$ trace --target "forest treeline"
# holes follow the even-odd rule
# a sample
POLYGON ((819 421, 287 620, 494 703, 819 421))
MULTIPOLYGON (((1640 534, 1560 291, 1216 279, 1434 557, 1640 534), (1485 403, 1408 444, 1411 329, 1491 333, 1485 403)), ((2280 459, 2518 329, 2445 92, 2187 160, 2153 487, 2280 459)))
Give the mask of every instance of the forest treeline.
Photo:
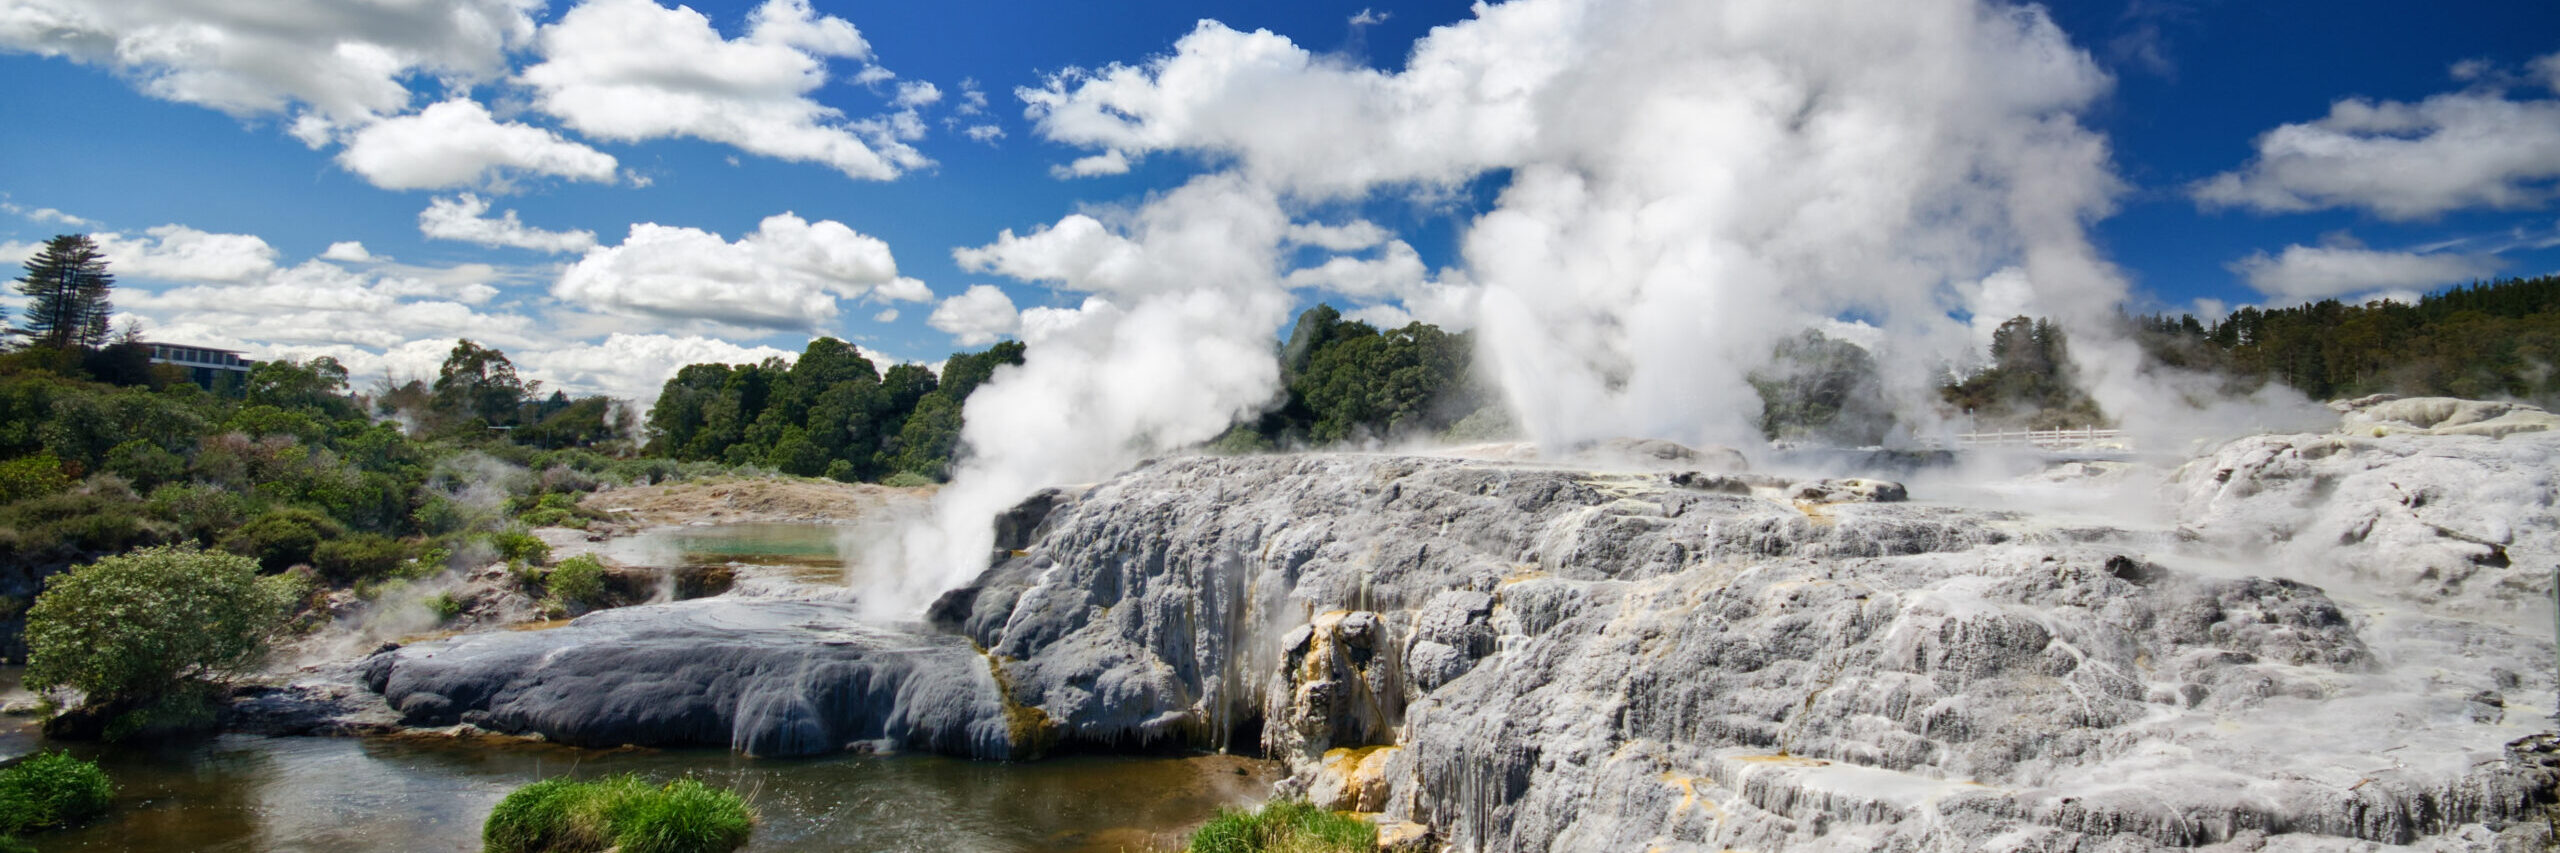
POLYGON ((957 447, 965 401, 999 366, 1022 363, 1023 344, 1003 341, 985 351, 951 355, 938 374, 919 364, 896 364, 883 371, 850 344, 824 337, 812 341, 798 358, 787 365, 778 358, 748 365, 698 364, 685 366, 666 382, 647 420, 650 434, 643 452, 675 459, 761 467, 791 475, 918 484, 945 479, 957 447))
POLYGON ((2159 363, 2226 376, 2239 390, 2272 380, 2297 389, 2316 400, 2380 393, 2518 399, 2560 404, 2560 275, 2476 283, 2421 297, 2416 304, 2392 301, 2345 304, 2333 299, 2278 309, 2241 308, 2209 323, 2190 315, 2136 317, 2131 322, 2147 354, 2159 363))

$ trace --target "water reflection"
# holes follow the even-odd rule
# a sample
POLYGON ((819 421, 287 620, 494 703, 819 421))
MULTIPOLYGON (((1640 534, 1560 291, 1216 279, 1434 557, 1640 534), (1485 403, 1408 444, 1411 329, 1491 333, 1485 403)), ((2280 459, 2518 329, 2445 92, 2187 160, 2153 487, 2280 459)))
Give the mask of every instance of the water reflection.
POLYGON ((761 814, 751 851, 1118 851, 1178 844, 1181 834, 1221 807, 1266 797, 1274 775, 1268 764, 1229 757, 1153 758, 1075 758, 1016 764, 974 762, 925 756, 848 756, 790 761, 758 760, 705 751, 592 751, 537 744, 439 739, 273 738, 233 735, 189 744, 155 748, 71 746, 73 752, 96 759, 121 786, 115 810, 101 823, 40 837, 45 850, 366 851, 466 851, 479 849, 478 830, 490 807, 510 789, 546 776, 638 772, 656 779, 689 773, 748 794, 761 814))

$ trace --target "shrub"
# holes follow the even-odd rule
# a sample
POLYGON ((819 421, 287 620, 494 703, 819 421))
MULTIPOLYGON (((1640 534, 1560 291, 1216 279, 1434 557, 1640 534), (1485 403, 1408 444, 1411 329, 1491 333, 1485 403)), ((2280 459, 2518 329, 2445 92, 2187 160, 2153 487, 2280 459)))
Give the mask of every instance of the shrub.
POLYGON ((880 485, 895 488, 911 488, 935 485, 936 481, 929 477, 915 472, 902 470, 892 473, 880 481, 880 485))
POLYGON ((151 514, 176 525, 184 535, 200 543, 211 544, 226 532, 236 529, 245 511, 245 503, 240 496, 219 486, 206 484, 168 484, 153 490, 148 499, 147 508, 151 514))
POLYGON ((460 615, 464 604, 450 591, 439 593, 427 602, 429 607, 440 623, 450 621, 460 615))
POLYGON ((564 560, 552 568, 545 582, 548 593, 564 602, 591 608, 601 604, 606 590, 604 582, 606 568, 600 559, 591 553, 564 560))
POLYGON ((109 717, 140 712, 144 722, 173 715, 165 700, 197 695, 197 686, 246 670, 260 659, 291 605, 300 598, 300 583, 288 577, 259 578, 255 561, 239 556, 164 545, 107 558, 52 576, 28 612, 25 636, 30 655, 23 682, 32 690, 72 687, 86 695, 84 708, 109 717))
POLYGON ((1187 848, 1188 853, 1365 853, 1376 848, 1376 827, 1356 817, 1319 808, 1302 801, 1279 800, 1254 811, 1224 809, 1193 835, 1187 848))
POLYGON ((321 542, 312 552, 312 564, 332 580, 342 583, 356 580, 386 577, 398 572, 409 556, 409 547, 399 540, 379 534, 360 533, 321 542))
POLYGON ((279 572, 294 565, 312 562, 314 553, 323 541, 344 535, 345 531, 337 522, 315 511, 298 507, 285 507, 270 510, 247 523, 221 542, 223 550, 254 558, 266 572, 279 572))
POLYGON ((497 550, 499 558, 512 562, 520 561, 535 565, 547 563, 549 559, 549 546, 540 538, 521 528, 499 531, 491 535, 491 544, 497 550))
POLYGON ((128 478, 140 487, 147 488, 184 477, 187 461, 182 457, 147 441, 137 439, 118 444, 108 452, 104 462, 104 470, 128 478))
POLYGON ((13 835, 27 830, 69 825, 104 812, 111 802, 114 785, 96 764, 59 751, 36 754, 0 771, 0 836, 13 835))
POLYGON ((63 471, 62 462, 48 451, 0 463, 0 504, 14 503, 25 499, 59 493, 68 489, 73 481, 63 471))
POLYGON ((526 525, 537 527, 558 526, 585 528, 587 520, 571 495, 559 493, 548 493, 535 498, 519 515, 519 520, 526 525))
POLYGON ((752 833, 754 815, 741 796, 729 790, 713 788, 693 779, 681 779, 656 787, 631 774, 585 781, 557 778, 535 782, 511 793, 497 804, 484 825, 484 849, 490 853, 562 853, 615 850, 625 853, 722 853, 743 847, 752 833))
POLYGON ((69 491, 48 495, 0 507, 0 548, 23 559, 74 559, 89 555, 119 552, 141 546, 172 541, 178 534, 172 526, 144 515, 140 500, 115 477, 96 477, 69 491))

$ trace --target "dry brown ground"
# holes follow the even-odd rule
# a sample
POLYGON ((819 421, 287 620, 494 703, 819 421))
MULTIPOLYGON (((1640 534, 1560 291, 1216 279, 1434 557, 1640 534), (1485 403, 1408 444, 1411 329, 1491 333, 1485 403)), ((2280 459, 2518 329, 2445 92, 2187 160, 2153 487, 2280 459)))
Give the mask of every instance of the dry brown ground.
POLYGON ((640 527, 711 523, 808 522, 837 522, 855 519, 892 501, 913 503, 931 497, 935 487, 894 488, 870 484, 852 484, 822 479, 771 477, 705 480, 607 489, 592 493, 581 502, 585 508, 605 512, 619 523, 640 527))

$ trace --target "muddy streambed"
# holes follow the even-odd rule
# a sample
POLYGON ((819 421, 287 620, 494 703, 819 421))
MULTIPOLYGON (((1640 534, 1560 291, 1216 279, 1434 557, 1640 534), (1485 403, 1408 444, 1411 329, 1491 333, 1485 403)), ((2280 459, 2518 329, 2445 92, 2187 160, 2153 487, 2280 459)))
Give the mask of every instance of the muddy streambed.
MULTIPOLYGON (((722 750, 587 750, 501 738, 395 737, 268 737, 236 735, 159 746, 58 745, 98 761, 120 787, 112 813, 91 825, 32 838, 41 850, 358 851, 478 851, 480 825, 495 802, 516 787, 549 776, 636 772, 657 780, 689 774, 745 793, 760 813, 751 851, 1119 851, 1178 847, 1184 834, 1224 806, 1249 804, 1267 797, 1277 772, 1270 763, 1232 757, 1073 757, 1023 763, 977 762, 922 755, 843 755, 806 759, 751 759, 722 750)), ((843 583, 843 555, 865 531, 840 525, 758 523, 660 528, 598 544, 604 555, 636 565, 737 565, 811 584, 843 583)), ((48 747, 22 718, 0 722, 0 758, 48 747)), ((12 689, 17 672, 0 674, 12 689)))

